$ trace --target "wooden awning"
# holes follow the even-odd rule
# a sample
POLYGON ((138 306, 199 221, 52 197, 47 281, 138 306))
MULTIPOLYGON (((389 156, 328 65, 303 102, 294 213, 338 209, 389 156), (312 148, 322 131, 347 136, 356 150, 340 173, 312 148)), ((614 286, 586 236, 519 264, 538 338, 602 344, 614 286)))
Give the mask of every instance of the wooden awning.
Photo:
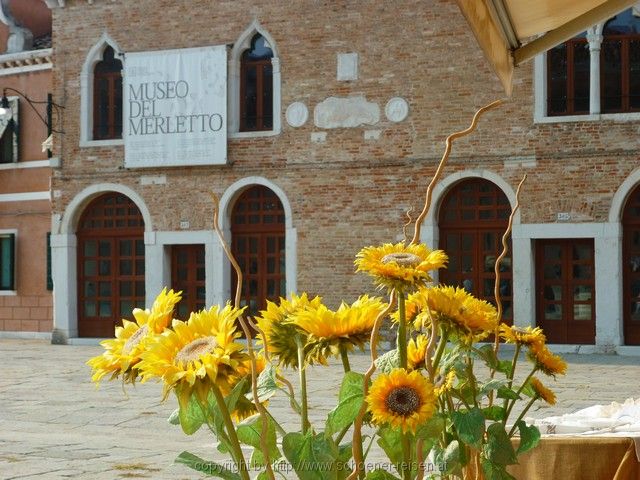
POLYGON ((614 16, 638 2, 637 0, 457 0, 458 5, 466 18, 483 51, 503 85, 507 94, 511 95, 513 70, 518 65, 584 31, 596 24, 614 16))

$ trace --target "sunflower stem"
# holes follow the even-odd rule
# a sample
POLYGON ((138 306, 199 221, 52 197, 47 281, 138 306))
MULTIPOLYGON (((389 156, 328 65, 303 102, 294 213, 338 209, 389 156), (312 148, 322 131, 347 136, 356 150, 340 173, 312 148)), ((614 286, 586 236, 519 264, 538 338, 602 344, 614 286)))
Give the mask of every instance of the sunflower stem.
POLYGON ((538 398, 537 394, 536 396, 535 396, 531 399, 514 423, 508 434, 509 437, 511 437, 515 431, 517 427, 517 423, 524 418, 525 413, 526 414, 533 404, 538 398))
POLYGON ((232 452, 238 468, 240 475, 243 480, 250 480, 250 478, 247 465, 245 461, 231 416, 222 393, 215 383, 211 383, 211 388, 223 418, 232 449, 232 452))
MULTIPOLYGON (((534 367, 522 384, 516 393, 518 397, 536 371, 537 371, 537 367, 534 367)), ((506 427, 506 423, 511 412, 517 400, 518 399, 514 399, 509 406, 506 411, 503 423, 506 427)))
MULTIPOLYGON (((508 380, 508 388, 511 389, 513 385, 513 379, 515 372, 517 362, 521 348, 521 343, 516 343, 514 355, 511 366, 511 370, 507 376, 508 380)), ((504 404, 505 412, 507 409, 508 403, 508 399, 505 399, 504 404)))
POLYGON ((401 440, 403 455, 403 464, 401 470, 402 480, 411 480, 411 445, 409 435, 406 433, 401 433, 401 440))
POLYGON ((448 331, 442 327, 442 335, 436 351, 435 357, 432 365, 434 377, 437 375, 439 364, 445 349, 446 345, 448 342, 448 331))
POLYGON ((400 362, 400 367, 406 370, 408 366, 407 347, 407 335, 406 320, 405 297, 404 292, 400 291, 398 293, 398 306, 399 322, 397 338, 397 346, 400 362))
POLYGON ((301 337, 297 335, 296 340, 297 347, 298 367, 301 395, 301 411, 302 423, 301 430, 303 434, 306 434, 310 426, 308 418, 308 403, 307 396, 306 373, 306 366, 304 360, 304 346, 301 337))
POLYGON ((341 344, 340 349, 340 353, 344 371, 346 373, 351 371, 350 364, 348 356, 348 353, 345 346, 341 344))

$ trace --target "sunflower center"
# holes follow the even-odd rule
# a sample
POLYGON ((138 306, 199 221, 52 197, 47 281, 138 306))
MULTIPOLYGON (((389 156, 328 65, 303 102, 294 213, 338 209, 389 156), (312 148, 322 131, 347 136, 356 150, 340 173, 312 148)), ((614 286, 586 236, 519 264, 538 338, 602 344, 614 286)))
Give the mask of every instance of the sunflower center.
POLYGON ((381 260, 382 263, 385 264, 392 262, 394 262, 401 266, 410 267, 416 266, 421 263, 421 259, 419 256, 409 253, 401 253, 391 253, 384 256, 381 260))
POLYGON ((126 355, 130 353, 140 342, 147 334, 148 330, 148 326, 145 324, 140 328, 127 340, 122 349, 122 353, 126 355))
POLYGON ((420 404, 420 396, 416 390, 407 386, 402 386, 393 389, 386 398, 385 403, 388 409, 395 414, 403 416, 408 416, 416 412, 420 404))
POLYGON ((211 336, 207 336, 194 340, 182 348, 177 354, 175 358, 176 361, 185 363, 198 360, 203 355, 212 352, 217 344, 215 337, 211 336))

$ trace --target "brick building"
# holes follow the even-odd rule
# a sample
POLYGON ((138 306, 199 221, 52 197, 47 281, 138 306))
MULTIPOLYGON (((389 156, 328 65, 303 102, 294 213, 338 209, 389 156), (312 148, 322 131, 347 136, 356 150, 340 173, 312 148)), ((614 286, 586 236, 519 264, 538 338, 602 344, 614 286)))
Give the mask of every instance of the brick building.
POLYGON ((49 337, 52 329, 52 288, 48 259, 48 235, 51 215, 50 190, 51 165, 57 165, 57 159, 51 157, 41 147, 47 136, 47 95, 52 90, 51 61, 51 10, 40 0, 5 1, 0 10, 0 88, 6 101, 0 119, 0 336, 12 336, 49 337))
MULTIPOLYGON (((221 225, 246 271, 244 301, 255 311, 268 299, 294 291, 321 294, 332 307, 372 288, 367 277, 354 274, 353 259, 363 245, 400 241, 407 209, 419 210, 449 133, 467 127, 475 109, 503 95, 454 1, 304 1, 294 2, 126 0, 52 0, 54 42, 54 98, 65 105, 64 136, 55 136, 55 153, 62 161, 53 176, 52 252, 55 288, 54 342, 111 335, 113 325, 135 305, 148 304, 165 284, 187 292, 181 312, 229 299, 234 279, 212 227, 211 190, 220 197, 221 225), (193 131, 207 135, 183 141, 193 131)), ((433 207, 423 225, 422 241, 447 250, 452 262, 440 279, 463 285, 481 297, 493 294, 492 264, 521 177, 528 174, 512 235, 513 254, 506 260, 501 287, 508 317, 520 325, 542 325, 553 342, 603 351, 633 351, 640 342, 640 319, 634 298, 640 294, 640 173, 638 132, 640 116, 633 105, 640 92, 632 74, 640 48, 636 18, 630 10, 613 22, 630 28, 624 35, 604 25, 516 70, 513 95, 504 106, 485 115, 476 133, 457 142, 433 198, 433 207), (590 82, 595 67, 621 81, 590 82)))

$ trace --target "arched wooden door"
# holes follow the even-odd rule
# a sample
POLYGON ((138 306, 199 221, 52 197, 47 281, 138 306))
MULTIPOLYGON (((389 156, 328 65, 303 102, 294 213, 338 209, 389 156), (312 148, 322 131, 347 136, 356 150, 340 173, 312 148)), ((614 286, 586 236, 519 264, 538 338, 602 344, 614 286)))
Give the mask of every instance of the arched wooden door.
POLYGON ((622 217, 623 227, 623 324, 624 343, 628 345, 640 345, 640 186, 638 186, 629 197, 626 203, 622 217))
POLYGON ((136 307, 144 308, 145 303, 144 222, 138 207, 125 195, 113 192, 105 194, 93 200, 86 208, 81 217, 77 231, 78 243, 77 265, 78 291, 78 321, 79 337, 114 337, 114 326, 121 324, 121 318, 132 319, 132 310, 136 307))
MULTIPOLYGON (((502 250, 501 239, 506 230, 511 209, 508 199, 502 191, 493 183, 483 179, 475 178, 462 181, 453 187, 444 198, 439 213, 440 247, 449 255, 448 267, 439 271, 440 283, 462 287, 475 296, 495 304, 494 291, 495 277, 494 268, 495 260, 502 250)), ((503 306, 503 320, 510 324, 513 318, 512 295, 511 249, 502 262, 501 279, 499 289, 503 306)))
MULTIPOLYGON (((286 296, 285 260, 285 218, 283 206, 276 194, 266 187, 258 185, 246 189, 235 202, 231 216, 232 252, 237 260, 243 273, 243 281, 241 299, 241 306, 248 306, 247 315, 255 315, 266 306, 266 300, 276 301, 280 296, 286 296)), ((232 295, 234 295, 237 283, 236 275, 232 268, 232 295)))

